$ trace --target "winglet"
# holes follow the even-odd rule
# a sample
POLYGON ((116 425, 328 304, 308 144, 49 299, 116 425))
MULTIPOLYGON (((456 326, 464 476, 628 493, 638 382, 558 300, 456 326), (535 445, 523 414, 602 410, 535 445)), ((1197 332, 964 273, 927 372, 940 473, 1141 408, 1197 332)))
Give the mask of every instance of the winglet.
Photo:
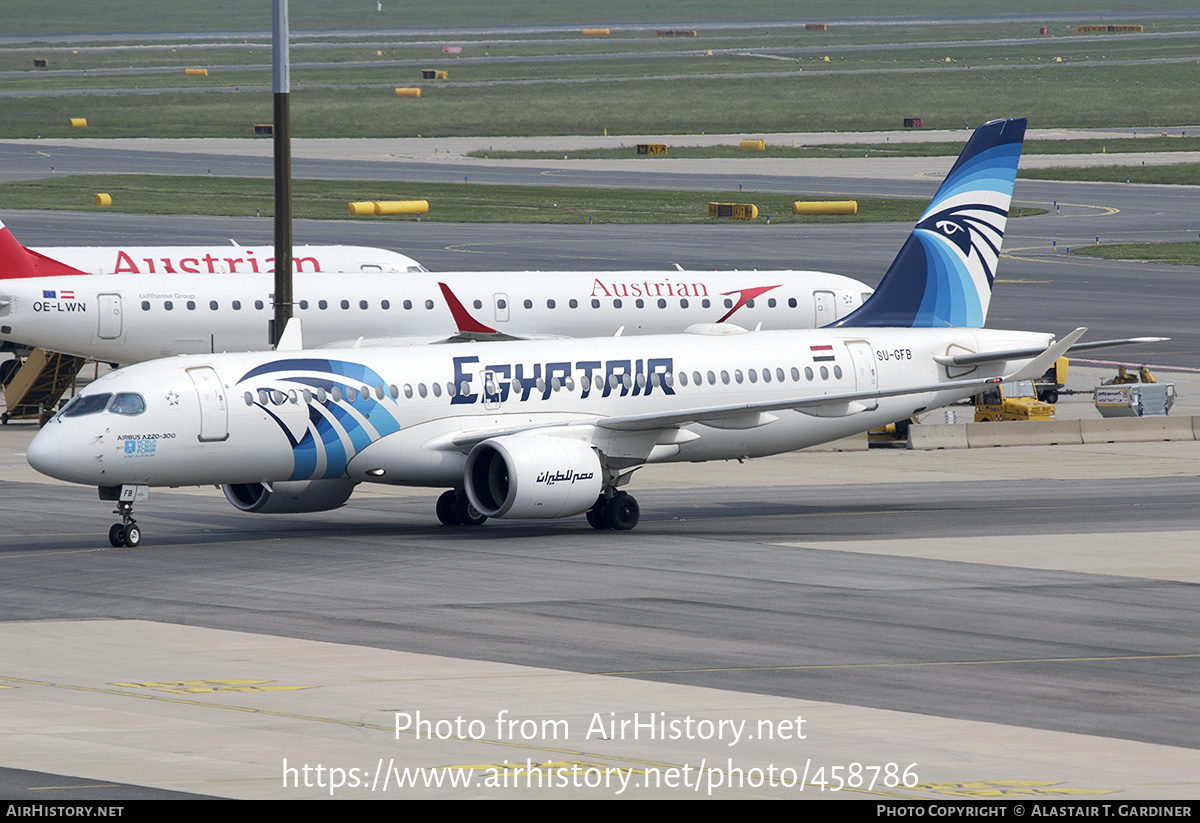
POLYGON ((292 317, 287 321, 282 334, 278 343, 275 347, 275 351, 298 351, 303 350, 302 331, 302 323, 300 318, 292 317))
POLYGON ((20 244, 6 227, 0 222, 0 279, 42 277, 72 275, 85 275, 86 273, 26 248, 20 244))
POLYGON ((1024 118, 986 122, 975 131, 872 296, 854 312, 832 325, 839 327, 953 327, 982 328, 986 319, 1026 126, 1024 118))
POLYGON ((472 317, 446 284, 439 282, 439 287, 448 305, 460 333, 483 334, 499 334, 496 330, 481 323, 472 317))

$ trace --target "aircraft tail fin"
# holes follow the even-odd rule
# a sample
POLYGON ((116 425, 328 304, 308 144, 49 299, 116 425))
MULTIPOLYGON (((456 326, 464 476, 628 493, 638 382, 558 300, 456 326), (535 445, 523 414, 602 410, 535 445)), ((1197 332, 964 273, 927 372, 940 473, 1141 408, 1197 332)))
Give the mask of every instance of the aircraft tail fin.
POLYGON ((975 131, 875 291, 862 306, 832 326, 843 327, 983 327, 986 319, 1026 126, 1026 119, 990 120, 975 131))
POLYGON ((0 221, 0 279, 39 277, 71 275, 82 275, 86 273, 26 248, 18 242, 7 227, 0 221))

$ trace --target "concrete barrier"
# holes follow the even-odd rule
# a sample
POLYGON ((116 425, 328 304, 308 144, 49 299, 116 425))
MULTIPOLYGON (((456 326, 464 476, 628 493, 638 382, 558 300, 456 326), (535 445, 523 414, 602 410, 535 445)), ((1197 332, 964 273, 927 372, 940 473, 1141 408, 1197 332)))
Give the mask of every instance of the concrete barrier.
POLYGON ((1110 418, 1095 420, 1080 420, 1083 443, 1134 442, 1142 442, 1172 440, 1196 440, 1194 422, 1197 418, 1189 417, 1180 417, 1157 416, 1153 417, 1110 418))
POLYGON ((69 118, 70 127, 75 128, 87 128, 87 122, 86 118, 69 118))
POLYGON ((208 68, 185 68, 184 72, 186 76, 199 76, 208 77, 208 68))
POLYGON ((1157 416, 1139 418, 1075 419, 1048 421, 956 424, 921 424, 909 426, 908 449, 919 450, 1008 446, 1071 445, 1135 442, 1182 441, 1200 440, 1200 416, 1171 417, 1157 416))
POLYGON ((761 139, 742 139, 739 144, 739 148, 745 150, 761 151, 765 150, 765 141, 761 139))
POLYGON ((966 434, 969 448, 1015 445, 1081 445, 1083 441, 1080 431, 1079 420, 1037 421, 1033 422, 1015 421, 966 424, 966 434))
POLYGON ((421 97, 421 88, 395 88, 394 93, 396 97, 419 98, 421 97))
POLYGON ((965 424, 921 424, 909 426, 907 448, 915 450, 961 449, 968 449, 968 444, 965 424))

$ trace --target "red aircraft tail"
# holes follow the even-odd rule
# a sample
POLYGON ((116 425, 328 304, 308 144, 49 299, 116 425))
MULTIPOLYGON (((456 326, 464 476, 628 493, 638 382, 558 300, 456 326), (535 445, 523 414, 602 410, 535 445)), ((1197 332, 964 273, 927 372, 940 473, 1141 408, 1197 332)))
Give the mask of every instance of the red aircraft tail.
POLYGON ((86 273, 26 248, 20 244, 6 227, 0 222, 0 279, 77 275, 82 275, 86 273))

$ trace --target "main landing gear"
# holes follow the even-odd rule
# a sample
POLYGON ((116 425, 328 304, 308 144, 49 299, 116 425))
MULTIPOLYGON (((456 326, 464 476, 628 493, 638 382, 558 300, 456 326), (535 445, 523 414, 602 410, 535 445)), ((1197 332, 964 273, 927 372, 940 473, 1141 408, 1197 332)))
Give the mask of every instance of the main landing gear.
POLYGON ((436 510, 438 518, 443 525, 450 526, 476 526, 481 525, 487 520, 486 516, 478 512, 471 504, 467 496, 463 490, 450 490, 442 494, 437 501, 436 510))
POLYGON ((626 492, 616 491, 609 497, 601 496, 586 516, 588 522, 594 529, 601 530, 611 529, 621 531, 634 529, 640 520, 640 509, 635 499, 626 492))
POLYGON ((110 527, 108 536, 110 544, 114 547, 135 547, 139 545, 141 538, 140 529, 132 515, 132 502, 121 501, 113 512, 121 516, 123 522, 114 524, 110 527))

